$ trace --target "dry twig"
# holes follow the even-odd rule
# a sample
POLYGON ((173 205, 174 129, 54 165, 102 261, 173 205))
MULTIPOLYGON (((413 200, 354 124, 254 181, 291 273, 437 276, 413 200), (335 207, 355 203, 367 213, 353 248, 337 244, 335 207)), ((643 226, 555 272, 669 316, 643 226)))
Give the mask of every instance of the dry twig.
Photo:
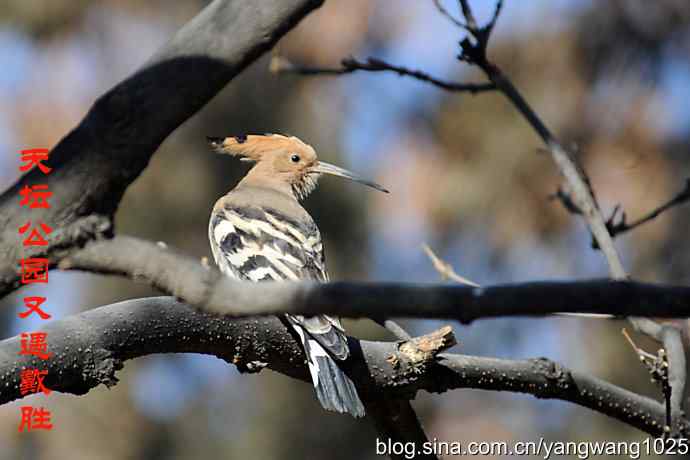
POLYGON ((401 76, 408 76, 420 81, 428 83, 445 90, 453 92, 467 92, 472 94, 495 90, 495 86, 490 83, 464 83, 452 82, 439 79, 419 70, 409 69, 405 67, 391 64, 379 59, 370 57, 363 62, 351 57, 342 59, 340 68, 325 68, 302 66, 293 63, 283 56, 274 55, 269 65, 270 72, 279 73, 291 73, 305 76, 322 75, 337 75, 350 74, 358 71, 381 72, 393 72, 401 76))
MULTIPOLYGON (((653 220, 666 211, 686 203, 690 200, 690 177, 685 182, 683 189, 668 201, 655 208, 645 215, 630 223, 627 222, 627 213, 623 211, 620 204, 615 206, 610 216, 606 221, 606 226, 612 238, 633 230, 638 227, 653 220)), ((573 202, 569 194, 560 188, 555 193, 549 196, 550 199, 557 199, 568 212, 575 214, 583 214, 580 210, 573 202)), ((600 249, 596 240, 592 238, 592 249, 600 249)))
POLYGON ((448 263, 439 258, 431 249, 427 244, 423 244, 422 247, 431 261, 434 267, 439 273, 444 280, 449 279, 459 283, 474 287, 480 287, 480 285, 472 281, 457 274, 451 264, 448 263))

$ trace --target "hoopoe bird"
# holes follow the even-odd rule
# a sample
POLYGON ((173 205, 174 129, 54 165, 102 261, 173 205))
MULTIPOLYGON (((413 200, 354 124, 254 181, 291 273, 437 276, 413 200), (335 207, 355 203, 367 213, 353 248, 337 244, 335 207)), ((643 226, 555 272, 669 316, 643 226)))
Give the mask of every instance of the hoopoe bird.
MULTIPOLYGON (((206 138, 216 152, 237 156, 241 159, 255 164, 237 186, 215 203, 209 225, 209 237, 214 259, 223 273, 236 279, 253 281, 310 280, 325 282, 329 279, 319 230, 311 216, 299 203, 315 189, 320 174, 329 174, 346 178, 367 185, 383 192, 387 190, 346 170, 319 160, 314 149, 296 137, 275 134, 206 138)), ((347 360, 349 353, 346 335, 339 319, 323 315, 312 317, 286 315, 286 320, 296 332, 304 349, 309 370, 318 400, 325 409, 360 417, 364 416, 364 409, 353 382, 338 366, 336 362, 347 360)))

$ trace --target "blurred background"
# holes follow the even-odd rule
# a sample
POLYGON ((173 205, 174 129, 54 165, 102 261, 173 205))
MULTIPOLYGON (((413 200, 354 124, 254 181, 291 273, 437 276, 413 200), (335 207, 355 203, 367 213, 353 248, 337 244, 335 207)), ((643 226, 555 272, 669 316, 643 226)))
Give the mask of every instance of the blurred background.
MULTIPOLYGON (((560 184, 557 171, 532 130, 501 95, 453 95, 416 81, 383 73, 314 78, 271 75, 265 57, 235 79, 223 92, 165 141, 146 171, 127 192, 117 215, 117 231, 168 243, 196 257, 210 256, 206 235, 209 213, 214 201, 232 187, 248 167, 234 159, 210 154, 204 136, 273 132, 295 134, 315 146, 322 158, 376 179, 393 192, 388 196, 327 177, 305 204, 323 231, 331 279, 432 282, 439 278, 419 246, 426 241, 462 275, 483 284, 549 279, 576 279, 607 276, 604 258, 589 248, 589 234, 581 221, 547 198, 560 184)), ((690 173, 690 4, 686 0, 508 1, 498 24, 489 54, 511 77, 543 119, 566 145, 576 145, 606 214, 619 202, 631 217, 639 216, 677 193, 690 173)), ((270 372, 244 376, 218 358, 198 355, 157 355, 129 362, 114 389, 97 388, 85 396, 38 395, 0 407, 0 459, 97 459, 101 460, 229 458, 278 459, 326 458, 333 459, 374 458, 375 430, 367 423, 321 411, 310 386, 270 372), (53 413, 54 430, 17 434, 20 404, 46 405, 53 413)), ((97 97, 132 72, 208 2, 196 0, 4 0, 0 12, 0 189, 18 178, 18 149, 53 146, 77 123, 97 97)), ((438 13, 431 1, 329 0, 280 42, 280 53, 297 63, 335 67, 343 56, 375 56, 448 79, 481 82, 481 75, 454 60, 462 33, 438 13)), ((451 440, 639 440, 645 435, 611 419, 567 403, 505 393, 462 390, 440 395, 421 394, 414 403, 432 439, 451 440)), ((461 343, 458 352, 518 359, 545 356, 658 399, 660 394, 619 332, 624 323, 573 319, 513 319, 481 321, 466 327, 452 324, 461 343)), ((629 272, 638 279, 687 284, 690 274, 689 209, 680 207, 616 241, 629 272)), ((74 273, 53 273, 48 288, 28 289, 0 301, 0 338, 39 328, 39 323, 16 319, 23 295, 46 294, 55 319, 119 300, 154 294, 148 287, 125 280, 74 273)), ((355 336, 377 339, 389 337, 367 320, 346 323, 355 336)), ((427 332, 442 324, 432 320, 405 323, 415 333, 427 332)), ((479 18, 489 18, 494 2, 474 0, 479 18)), ((457 15, 457 2, 446 0, 444 6, 457 15)))

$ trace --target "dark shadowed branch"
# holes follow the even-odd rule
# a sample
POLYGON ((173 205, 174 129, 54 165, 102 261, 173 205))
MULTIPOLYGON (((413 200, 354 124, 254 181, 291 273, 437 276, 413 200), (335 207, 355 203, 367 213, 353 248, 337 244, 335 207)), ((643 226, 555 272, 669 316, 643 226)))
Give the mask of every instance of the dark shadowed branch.
MULTIPOLYGON (((377 398, 364 402, 367 413, 374 418, 374 424, 378 432, 400 445, 404 445, 408 442, 412 442, 417 446, 428 445, 429 440, 409 400, 397 397, 390 398, 381 391, 377 398)), ((413 458, 425 460, 438 460, 437 456, 431 452, 427 452, 422 449, 418 449, 419 453, 413 458)), ((407 460, 406 453, 390 455, 394 460, 407 460)))
MULTIPOLYGON (((118 382, 116 372, 130 359, 155 353, 200 353, 214 355, 237 366, 241 372, 257 372, 266 368, 309 383, 302 349, 281 321, 274 317, 234 319, 203 313, 171 297, 158 297, 126 301, 95 309, 48 324, 44 329, 51 337, 50 350, 55 356, 39 364, 47 366, 49 373, 44 383, 55 391, 80 395, 101 384, 112 386, 118 382)), ((420 390, 436 393, 462 388, 528 393, 540 398, 559 399, 571 402, 615 418, 656 436, 662 433, 665 414, 662 404, 586 374, 570 370, 548 359, 508 360, 438 353, 454 343, 448 328, 405 342, 378 342, 350 339, 350 347, 356 359, 346 371, 353 376, 365 400, 410 399, 420 390)), ((37 358, 17 355, 19 336, 0 341, 0 404, 20 398, 19 373, 21 368, 39 365, 37 358)), ((678 425, 685 434, 690 429, 684 417, 678 425)))

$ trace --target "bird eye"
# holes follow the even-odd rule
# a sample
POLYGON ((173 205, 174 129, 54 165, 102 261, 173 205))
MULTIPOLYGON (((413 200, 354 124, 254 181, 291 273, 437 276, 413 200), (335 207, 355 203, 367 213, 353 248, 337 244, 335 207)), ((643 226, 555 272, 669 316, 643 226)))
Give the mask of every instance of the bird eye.
POLYGON ((298 163, 300 161, 300 157, 298 155, 294 154, 291 157, 291 161, 295 163, 298 163))

